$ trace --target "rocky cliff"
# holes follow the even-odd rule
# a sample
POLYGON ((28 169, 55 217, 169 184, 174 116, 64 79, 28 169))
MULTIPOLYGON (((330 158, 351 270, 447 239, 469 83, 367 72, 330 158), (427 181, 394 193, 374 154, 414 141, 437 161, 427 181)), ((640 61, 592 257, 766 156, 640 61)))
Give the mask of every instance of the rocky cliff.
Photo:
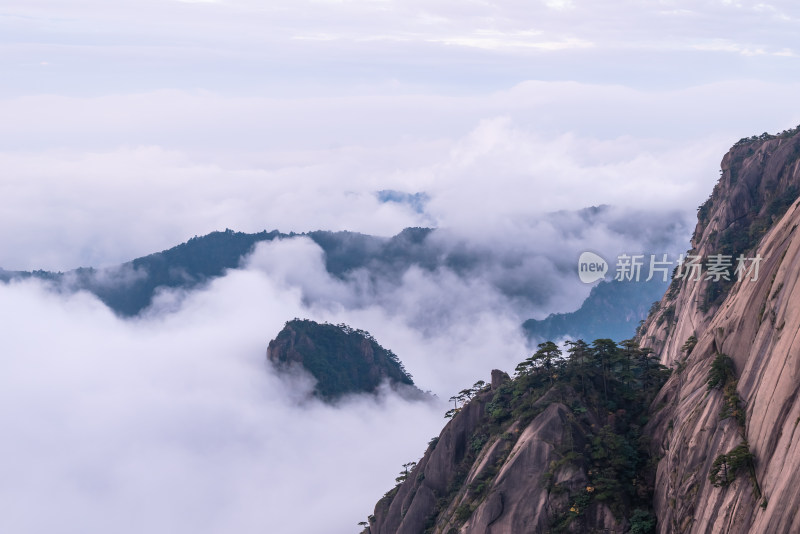
POLYGON ((797 231, 800 215, 796 200, 800 186, 800 135, 795 130, 781 136, 742 140, 722 160, 722 175, 709 200, 700 207, 690 253, 706 259, 716 254, 762 258, 756 280, 752 271, 738 280, 734 265, 728 274, 732 281, 684 278, 675 281, 640 331, 642 343, 654 348, 662 362, 676 369, 651 406, 653 416, 646 429, 658 461, 654 505, 659 521, 658 532, 800 533, 800 484, 800 428, 800 335, 800 238, 797 231))
POLYGON ((379 501, 365 531, 371 534, 405 533, 462 534, 633 532, 649 532, 656 522, 649 509, 652 489, 646 475, 650 464, 641 430, 646 407, 663 382, 665 369, 654 361, 650 353, 629 342, 619 346, 605 338, 590 345, 581 342, 573 344, 564 358, 556 345, 544 342, 533 356, 520 364, 513 380, 501 371, 493 371, 489 387, 481 382, 450 400, 463 403, 449 412, 453 416, 440 435, 432 441, 419 464, 379 501))

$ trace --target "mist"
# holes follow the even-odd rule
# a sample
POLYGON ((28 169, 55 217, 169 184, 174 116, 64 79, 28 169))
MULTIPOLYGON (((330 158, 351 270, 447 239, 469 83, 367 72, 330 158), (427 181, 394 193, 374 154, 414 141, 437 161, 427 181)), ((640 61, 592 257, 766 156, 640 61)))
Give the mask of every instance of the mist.
MULTIPOLYGON (((469 267, 465 272, 442 265, 432 270, 413 265, 388 277, 372 276, 365 268, 338 277, 327 270, 323 249, 305 236, 260 243, 239 267, 195 290, 162 290, 140 317, 121 319, 89 293, 54 292, 51 284, 29 280, 0 285, 0 317, 6 333, 0 341, 0 390, 3 397, 0 422, 12 438, 0 445, 0 495, 10 510, 0 521, 4 531, 227 532, 350 532, 370 513, 376 500, 392 486, 402 464, 420 458, 429 440, 441 430, 447 397, 489 375, 493 368, 511 371, 531 350, 519 327, 528 312, 550 310, 556 301, 577 307, 589 288, 577 283, 564 238, 570 235, 575 249, 594 243, 600 251, 626 245, 646 247, 675 243, 686 228, 656 224, 650 231, 619 224, 631 215, 611 209, 556 214, 528 223, 531 240, 515 251, 518 234, 460 240, 459 234, 443 233, 434 244, 440 250, 457 251, 469 267), (377 396, 352 396, 331 407, 309 396, 314 382, 308 375, 280 376, 265 361, 266 344, 294 317, 348 324, 370 331, 382 345, 397 353, 419 387, 438 396, 430 402, 409 401, 386 389, 377 396), (514 276, 552 289, 520 304, 504 287, 514 276)), ((102 282, 114 285, 142 274, 125 270, 97 273, 102 282)))
POLYGON ((307 398, 312 384, 307 379, 278 377, 265 364, 265 346, 289 317, 305 314, 296 291, 276 286, 256 271, 236 271, 187 299, 177 313, 131 321, 120 320, 93 297, 82 293, 65 298, 31 282, 0 286, 0 316, 4 327, 0 363, 0 419, 6 438, 0 446, 0 500, 4 502, 3 532, 264 532, 315 532, 327 525, 332 533, 354 531, 379 496, 391 488, 402 463, 418 458, 442 425, 443 403, 408 402, 387 390, 378 397, 349 398, 334 407, 307 398))
POLYGON ((344 272, 331 272, 324 250, 308 236, 260 243, 238 267, 192 289, 161 289, 143 313, 123 320, 68 275, 61 285, 33 280, 0 283, 0 422, 6 439, 0 441, 0 531, 16 533, 353 533, 407 462, 418 459, 445 423, 446 398, 498 369, 510 371, 534 349, 519 327, 524 320, 577 309, 592 287, 579 282, 574 270, 578 254, 588 249, 612 261, 619 253, 674 254, 686 249, 698 206, 710 195, 725 151, 740 138, 798 125, 798 6, 782 1, 616 3, 567 0, 521 2, 164 0, 83 1, 8 0, 0 14, 3 80, 0 90, 0 269, 65 271, 86 266, 97 288, 131 285, 148 273, 119 265, 214 231, 349 231, 388 238, 409 227, 435 228, 417 262, 375 261, 344 272), (355 396, 329 406, 309 396, 314 384, 308 375, 276 375, 265 359, 266 344, 294 317, 348 324, 367 331, 400 358, 420 388, 439 396, 430 402, 411 402, 386 389, 376 396, 355 396))
POLYGON ((708 195, 718 175, 720 156, 739 138, 764 129, 776 130, 794 125, 781 102, 797 89, 756 83, 733 87, 723 84, 698 89, 650 93, 626 88, 554 83, 524 83, 507 91, 475 97, 392 95, 370 98, 284 99, 234 98, 221 95, 172 92, 88 98, 41 96, 0 101, 0 111, 10 120, 0 127, 0 163, 6 171, 0 189, 6 204, 0 215, 0 267, 11 270, 30 269, 66 270, 82 266, 104 267, 168 248, 195 236, 227 228, 248 232, 277 229, 282 231, 347 230, 390 236, 409 226, 441 227, 469 236, 511 233, 521 220, 551 212, 605 204, 663 214, 679 211, 687 221, 708 195), (406 203, 380 201, 379 190, 428 195, 422 210, 406 203), (735 125, 728 122, 731 106, 748 110, 735 125))

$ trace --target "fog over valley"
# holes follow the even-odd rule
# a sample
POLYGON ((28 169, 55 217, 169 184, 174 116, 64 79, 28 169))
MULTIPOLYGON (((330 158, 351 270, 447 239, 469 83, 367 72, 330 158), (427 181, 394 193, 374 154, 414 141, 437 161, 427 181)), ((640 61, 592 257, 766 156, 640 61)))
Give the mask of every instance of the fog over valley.
POLYGON ((630 336, 669 282, 609 284, 619 254, 686 254, 699 213, 721 176, 720 159, 739 139, 763 132, 777 133, 800 124, 799 8, 790 2, 711 1, 595 2, 568 0, 463 2, 403 0, 146 0, 96 1, 9 0, 0 8, 0 206, 0 532, 19 534, 114 532, 119 534, 356 533, 408 462, 417 461, 443 429, 453 396, 499 369, 510 373, 548 337, 561 344, 586 331, 621 340, 630 336), (314 377, 298 368, 282 373, 265 357, 268 345, 294 317, 366 331, 401 361, 427 398, 411 398, 385 383, 376 394, 349 394, 332 402, 314 395, 314 377), (582 284, 577 273, 578 257, 587 250, 603 257, 612 270, 603 283, 582 284))

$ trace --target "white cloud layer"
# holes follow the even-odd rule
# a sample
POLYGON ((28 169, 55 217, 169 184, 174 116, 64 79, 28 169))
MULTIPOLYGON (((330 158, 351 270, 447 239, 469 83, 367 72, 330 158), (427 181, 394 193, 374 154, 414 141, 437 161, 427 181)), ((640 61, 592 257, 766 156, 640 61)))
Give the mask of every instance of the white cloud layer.
POLYGON ((170 91, 137 95, 90 98, 40 96, 0 101, 0 112, 12 120, 0 124, 0 163, 5 172, 0 188, 5 208, 0 214, 0 266, 9 269, 68 269, 83 265, 108 265, 167 248, 191 237, 227 227, 242 231, 344 229, 388 236, 409 225, 439 225, 471 233, 509 231, 515 219, 558 209, 574 209, 603 203, 664 211, 678 209, 690 216, 712 189, 722 153, 740 136, 764 129, 779 130, 800 121, 785 105, 799 88, 764 83, 726 84, 658 92, 568 83, 531 82, 482 97, 388 96, 317 99, 248 99, 170 91), (379 204, 374 192, 384 189, 426 193, 432 198, 423 214, 396 203, 379 204))
MULTIPOLYGON (((487 380, 492 368, 509 370, 528 353, 514 306, 497 290, 493 263, 466 280, 448 269, 407 271, 395 288, 384 288, 367 298, 358 274, 341 281, 326 272, 322 250, 307 237, 262 243, 244 263, 204 289, 184 294, 165 292, 140 319, 120 320, 90 294, 58 295, 31 281, 0 285, 0 319, 5 333, 0 340, 0 424, 8 438, 0 443, 0 496, 6 511, 0 518, 0 530, 10 532, 212 533, 269 531, 286 533, 351 532, 391 485, 401 463, 420 457, 429 438, 440 432, 446 403, 408 402, 387 391, 378 398, 352 398, 334 407, 304 399, 311 385, 306 379, 279 377, 265 363, 265 348, 287 319, 298 317, 353 325, 371 332, 384 345, 398 354, 420 388, 434 391, 442 400, 479 379, 487 380)), ((551 262, 560 256, 555 252, 520 266, 525 280, 561 285, 551 262)), ((560 214, 557 228, 539 227, 538 246, 558 237, 556 230, 574 234, 574 239, 591 239, 594 231, 583 229, 572 214, 560 214)), ((626 218, 610 214, 597 229, 604 247, 648 240, 635 234, 614 234, 614 227, 626 218)), ((574 297, 565 273, 560 298, 574 297)), ((500 278, 513 283, 509 270, 500 278)))
POLYGON ((135 321, 121 321, 87 294, 61 298, 29 283, 0 286, 0 319, 6 332, 0 341, 0 420, 5 438, 0 445, 0 499, 4 503, 0 529, 5 532, 225 533, 230 532, 350 532, 368 514, 378 497, 391 486, 401 463, 417 458, 442 425, 443 404, 410 403, 387 393, 378 402, 369 398, 351 400, 336 408, 313 402, 297 405, 301 384, 283 382, 265 367, 265 347, 287 317, 304 314, 296 292, 275 285, 257 271, 237 271, 184 301, 181 312, 135 321))
MULTIPOLYGON (((361 271, 342 281, 329 277, 319 248, 306 238, 261 245, 244 267, 192 294, 164 292, 144 317, 122 322, 89 295, 55 296, 33 283, 0 285, 0 422, 5 438, 0 443, 0 532, 157 533, 354 532, 405 461, 417 458, 443 423, 441 406, 410 404, 387 393, 380 402, 355 400, 337 408, 296 401, 308 383, 281 381, 263 366, 266 344, 292 316, 347 323, 368 330, 402 359, 421 387, 446 397, 498 368, 511 369, 527 350, 518 329, 521 318, 574 309, 587 293, 565 269, 583 248, 605 253, 661 243, 669 253, 690 229, 695 207, 710 194, 723 152, 738 138, 798 125, 800 9, 792 2, 670 0, 658 2, 383 0, 56 1, 6 0, 0 12, 0 268, 51 269, 114 265, 215 230, 350 230, 389 236, 408 226, 440 226, 442 243, 491 259, 467 279, 450 270, 409 269, 395 284, 375 284, 361 271), (429 195, 423 212, 399 203, 381 203, 374 193, 387 189, 429 195), (617 206, 589 229, 573 215, 551 213, 601 204, 617 206), (543 297, 536 308, 502 294, 530 287, 543 297)), ((140 274, 112 270, 109 283, 140 274)))

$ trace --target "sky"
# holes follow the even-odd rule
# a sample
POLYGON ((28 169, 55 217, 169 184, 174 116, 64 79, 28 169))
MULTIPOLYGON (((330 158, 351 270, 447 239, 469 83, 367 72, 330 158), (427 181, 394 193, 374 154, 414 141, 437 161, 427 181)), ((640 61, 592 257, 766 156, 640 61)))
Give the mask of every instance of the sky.
MULTIPOLYGON (((0 268, 66 270, 81 266, 112 266, 215 230, 348 230, 389 237, 409 226, 431 226, 500 259, 507 274, 521 249, 568 262, 578 246, 598 250, 660 241, 677 252, 687 247, 696 209, 710 194, 727 148, 743 137, 800 125, 796 96, 800 87, 800 8, 793 2, 679 1, 462 1, 325 0, 315 1, 3 1, 0 12, 0 268), (553 229, 568 220, 552 213, 605 204, 627 216, 576 233, 569 248, 553 229), (427 195, 423 205, 381 201, 384 190, 427 195)), ((302 399, 310 384, 301 376, 288 381, 264 366, 265 347, 288 318, 307 317, 365 328, 400 356, 419 384, 442 398, 526 357, 516 309, 494 287, 496 271, 465 281, 449 272, 410 270, 396 289, 365 305, 349 306, 355 290, 326 274, 320 248, 303 238, 259 246, 243 265, 204 289, 187 295, 164 293, 144 317, 120 320, 87 294, 55 295, 33 282, 0 286, 0 423, 7 438, 0 445, 0 530, 10 532, 354 532, 406 462, 418 458, 444 423, 442 404, 410 403, 386 391, 378 400, 358 397, 333 408, 302 399), (420 317, 438 328, 421 328, 420 317)), ((572 288, 539 313, 577 307, 589 288, 572 288)))
POLYGON ((690 219, 715 182, 722 154, 740 137, 794 127, 800 120, 793 103, 798 87, 798 8, 794 4, 721 1, 598 2, 370 1, 217 1, 55 2, 10 0, 0 10, 0 69, 0 162, 4 171, 0 192, 6 204, 0 215, 0 267, 7 269, 63 269, 114 264, 175 245, 193 236, 229 227, 240 231, 346 229, 390 236, 407 225, 440 226, 472 231, 509 225, 530 214, 607 203, 683 209, 690 219), (431 196, 426 214, 378 202, 374 192, 385 188, 431 196))

